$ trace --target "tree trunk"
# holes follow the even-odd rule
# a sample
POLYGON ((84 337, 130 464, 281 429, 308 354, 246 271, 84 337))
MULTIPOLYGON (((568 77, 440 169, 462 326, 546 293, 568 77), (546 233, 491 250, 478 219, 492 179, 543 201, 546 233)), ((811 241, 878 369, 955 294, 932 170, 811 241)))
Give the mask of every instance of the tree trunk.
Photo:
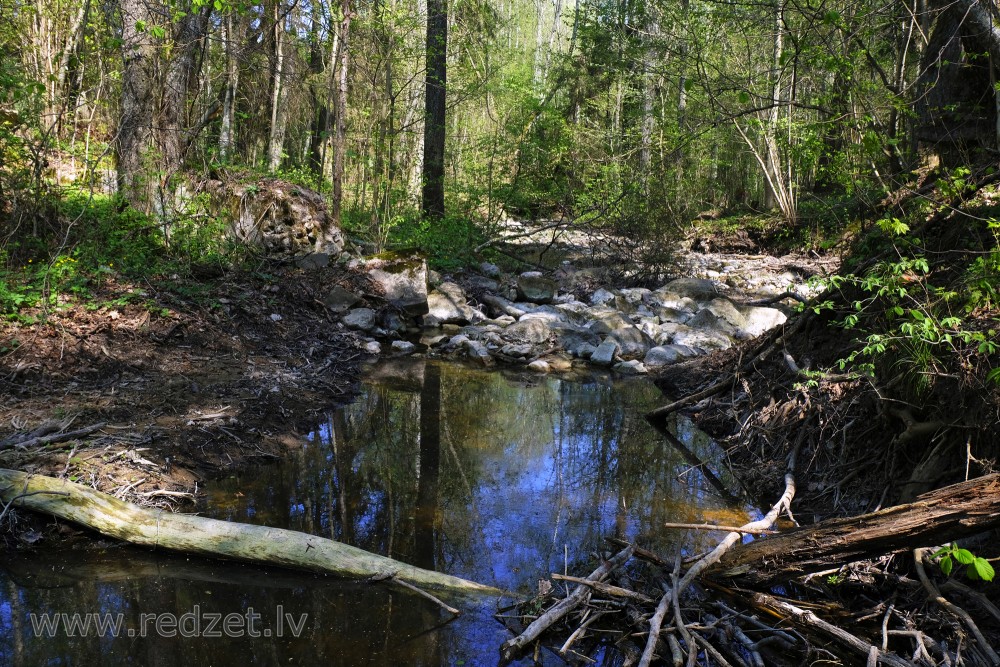
POLYGON ((274 21, 273 32, 274 54, 274 67, 272 76, 270 129, 267 152, 267 166, 270 171, 275 171, 280 167, 282 158, 287 120, 287 82, 288 74, 287 70, 290 59, 285 56, 285 31, 284 27, 285 17, 282 11, 282 2, 276 2, 274 6, 274 21))
POLYGON ((116 156, 119 190, 132 207, 138 210, 149 212, 152 199, 151 178, 147 175, 148 167, 147 161, 152 137, 153 109, 150 69, 154 51, 148 32, 142 28, 152 24, 154 18, 145 0, 120 0, 119 5, 122 21, 122 48, 123 62, 121 100, 121 111, 116 148, 116 156))
POLYGON ((228 558, 301 570, 360 578, 387 574, 419 586, 462 593, 497 594, 497 589, 449 575, 419 568, 331 540, 294 531, 218 520, 143 508, 72 482, 0 468, 0 500, 24 508, 49 514, 84 526, 107 536, 139 545, 214 557, 228 558))
POLYGON ((343 184, 346 160, 347 140, 347 122, 346 124, 349 63, 349 39, 352 14, 350 0, 342 0, 341 7, 342 15, 336 52, 335 87, 335 128, 333 144, 333 162, 332 175, 333 197, 331 213, 335 224, 339 226, 341 222, 343 201, 343 184))
POLYGON ((206 33, 211 5, 208 5, 204 10, 190 13, 181 18, 174 35, 173 57, 167 69, 161 114, 157 124, 160 135, 158 147, 162 157, 161 194, 165 198, 170 195, 169 180, 182 168, 189 138, 190 126, 187 110, 188 92, 196 78, 200 64, 198 52, 206 33))
POLYGON ((708 576, 733 577, 752 584, 767 583, 789 579, 856 561, 898 551, 934 545, 987 531, 1000 526, 1000 474, 993 474, 950 486, 922 495, 914 502, 855 517, 829 520, 738 546, 726 553, 717 564, 706 571, 708 576))
POLYGON ((226 77, 219 142, 219 156, 223 163, 229 162, 232 157, 235 143, 234 128, 234 123, 239 76, 238 48, 236 38, 236 22, 232 12, 227 12, 223 22, 225 59, 226 63, 226 77))
POLYGON ((425 122, 422 179, 422 213, 425 218, 438 219, 444 216, 444 168, 446 124, 447 42, 448 17, 447 10, 447 0, 427 0, 425 122))
POLYGON ((309 71, 311 76, 310 89, 310 95, 312 102, 312 119, 308 150, 308 162, 310 170, 317 176, 323 176, 323 149, 328 131, 328 119, 327 96, 319 81, 319 75, 323 73, 324 69, 320 24, 322 18, 318 3, 313 3, 311 13, 310 47, 309 71))

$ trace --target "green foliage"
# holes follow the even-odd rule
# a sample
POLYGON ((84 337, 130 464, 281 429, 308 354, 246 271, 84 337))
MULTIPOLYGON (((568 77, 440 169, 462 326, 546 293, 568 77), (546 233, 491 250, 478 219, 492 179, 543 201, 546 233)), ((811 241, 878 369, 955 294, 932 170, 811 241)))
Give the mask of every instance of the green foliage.
POLYGON ((977 557, 967 549, 959 548, 954 542, 949 545, 941 548, 932 554, 933 558, 939 559, 938 563, 943 574, 950 576, 956 563, 966 567, 966 576, 973 580, 992 581, 995 575, 995 571, 990 562, 981 557, 977 557))
POLYGON ((391 246, 397 248, 415 248, 427 255, 430 266, 442 270, 455 270, 475 259, 471 251, 485 239, 481 231, 473 221, 462 216, 449 215, 438 220, 414 219, 400 220, 392 228, 389 235, 391 246))

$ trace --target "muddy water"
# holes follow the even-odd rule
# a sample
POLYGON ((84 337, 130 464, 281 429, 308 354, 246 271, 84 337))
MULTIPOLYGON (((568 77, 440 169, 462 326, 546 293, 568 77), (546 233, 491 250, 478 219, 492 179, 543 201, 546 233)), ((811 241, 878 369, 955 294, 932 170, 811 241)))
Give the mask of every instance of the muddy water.
MULTIPOLYGON (((417 363, 377 366, 358 401, 325 417, 280 464, 254 469, 209 485, 202 512, 218 518, 290 528, 342 540, 397 559, 527 594, 551 571, 588 572, 605 536, 627 539, 673 554, 678 534, 661 529, 663 522, 742 522, 744 514, 728 507, 706 480, 640 418, 662 399, 646 380, 612 383, 598 378, 572 382, 541 376, 474 371, 460 366, 417 363)), ((0 664, 28 665, 155 664, 495 665, 499 645, 509 636, 492 616, 498 601, 485 601, 454 621, 427 600, 387 588, 120 548, 47 560, 35 556, 0 563, 0 664), (69 637, 64 625, 45 633, 39 614, 96 613, 122 624, 117 636, 69 637), (206 636, 206 625, 218 615, 217 636, 206 636)), ((676 431, 698 456, 717 459, 712 443, 682 424, 676 431)), ((699 543, 688 533, 685 547, 697 550, 699 543)))

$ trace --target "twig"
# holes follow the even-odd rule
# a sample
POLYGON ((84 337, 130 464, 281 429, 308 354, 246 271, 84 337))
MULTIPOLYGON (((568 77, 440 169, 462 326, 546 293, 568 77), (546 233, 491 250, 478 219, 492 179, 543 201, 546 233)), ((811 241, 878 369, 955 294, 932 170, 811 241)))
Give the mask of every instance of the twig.
MULTIPOLYGON (((519 635, 505 642, 501 648, 501 661, 504 665, 509 662, 534 641, 549 627, 578 606, 589 596, 591 589, 585 585, 579 585, 570 595, 557 603, 532 623, 519 635)), ((629 560, 633 554, 634 548, 630 546, 622 550, 611 559, 602 563, 587 579, 593 581, 603 580, 615 569, 629 560)))
POLYGON ((850 648, 857 654, 867 660, 872 650, 876 652, 876 663, 888 665, 892 667, 908 667, 909 663, 894 654, 885 652, 840 628, 816 616, 812 611, 806 610, 767 594, 758 592, 752 594, 750 599, 758 607, 784 616, 795 624, 817 630, 850 648))
POLYGON ((102 422, 86 427, 61 433, 45 436, 36 437, 20 442, 6 442, 0 445, 0 450, 13 447, 24 449, 38 445, 44 445, 67 440, 83 435, 87 435, 104 427, 106 423, 102 422))
POLYGON ((651 603, 655 601, 654 599, 641 593, 601 582, 587 579, 554 573, 551 575, 552 579, 571 582, 587 586, 599 592, 616 597, 622 597, 638 601, 644 603, 651 603))
POLYGON ((745 526, 741 527, 728 526, 711 524, 700 524, 678 523, 667 522, 661 525, 667 528, 680 529, 689 529, 709 531, 734 532, 755 535, 772 535, 777 534, 780 531, 764 529, 749 529, 745 526))
POLYGON ((410 583, 400 579, 393 574, 388 578, 394 583, 400 586, 418 594, 440 606, 444 610, 456 617, 461 615, 461 610, 450 606, 438 598, 431 594, 410 583))
POLYGON ((661 598, 653 616, 650 618, 650 627, 646 645, 638 667, 648 667, 650 665, 658 643, 660 630, 665 616, 670 608, 673 597, 673 592, 668 589, 661 598))

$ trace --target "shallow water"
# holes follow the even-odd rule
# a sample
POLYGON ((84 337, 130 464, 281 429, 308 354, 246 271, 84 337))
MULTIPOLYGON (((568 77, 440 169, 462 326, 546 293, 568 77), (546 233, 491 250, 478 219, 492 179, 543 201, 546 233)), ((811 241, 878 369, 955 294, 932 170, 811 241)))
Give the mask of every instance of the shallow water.
MULTIPOLYGON (((601 378, 572 382, 546 376, 476 371, 455 364, 387 363, 374 368, 359 400, 326 416, 280 464, 249 470, 206 486, 202 513, 218 518, 288 528, 334 538, 404 561, 528 595, 549 572, 588 573, 605 537, 619 537, 673 555, 678 534, 661 528, 664 522, 742 523, 746 514, 727 505, 705 480, 641 418, 663 399, 645 380, 612 382, 601 378)), ((159 554, 121 547, 101 553, 21 558, 0 564, 0 665, 172 664, 495 665, 499 646, 509 635, 492 616, 497 600, 462 604, 467 613, 453 622, 433 602, 385 587, 159 554), (122 613, 122 637, 69 637, 62 626, 50 637, 36 637, 28 613, 122 613), (159 613, 190 614, 174 631, 205 631, 206 614, 242 615, 242 637, 163 637, 154 624, 159 613), (248 608, 261 615, 249 628, 248 608), (299 638, 291 633, 305 614, 299 638)), ((676 432, 698 456, 712 460, 718 456, 712 443, 683 423, 676 432)), ((684 534, 685 548, 698 549, 713 536, 684 534)))

